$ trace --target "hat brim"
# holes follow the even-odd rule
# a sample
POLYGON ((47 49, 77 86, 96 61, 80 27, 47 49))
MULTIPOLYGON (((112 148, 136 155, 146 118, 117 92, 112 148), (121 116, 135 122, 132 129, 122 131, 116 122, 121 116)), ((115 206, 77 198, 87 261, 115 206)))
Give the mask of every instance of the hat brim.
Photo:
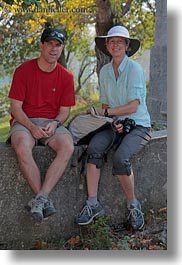
POLYGON ((63 46, 64 44, 64 42, 59 38, 55 36, 51 37, 46 37, 48 38, 44 39, 44 42, 47 42, 51 40, 58 40, 63 46))
MULTIPOLYGON (((103 36, 101 37, 96 37, 95 40, 96 45, 98 48, 100 50, 105 54, 109 56, 111 56, 111 55, 108 51, 106 45, 106 38, 110 37, 108 36, 103 36)), ((135 54, 138 50, 140 46, 140 41, 136 39, 129 38, 130 42, 128 49, 127 54, 129 57, 135 54)))

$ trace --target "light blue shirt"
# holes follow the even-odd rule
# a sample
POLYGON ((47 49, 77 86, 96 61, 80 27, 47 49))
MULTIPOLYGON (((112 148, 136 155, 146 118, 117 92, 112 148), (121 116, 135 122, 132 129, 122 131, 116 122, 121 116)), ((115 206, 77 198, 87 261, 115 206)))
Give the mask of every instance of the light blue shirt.
POLYGON ((150 115, 149 115, 146 104, 146 80, 145 75, 143 69, 140 64, 135 61, 131 59, 126 55, 123 60, 119 66, 118 71, 120 76, 116 79, 114 72, 113 66, 112 65, 112 61, 102 67, 99 78, 100 84, 100 100, 102 104, 107 104, 112 108, 117 107, 128 104, 128 102, 138 99, 139 100, 139 104, 137 112, 124 116, 118 117, 122 119, 127 117, 135 120, 137 125, 141 125, 145 127, 151 127, 150 115))

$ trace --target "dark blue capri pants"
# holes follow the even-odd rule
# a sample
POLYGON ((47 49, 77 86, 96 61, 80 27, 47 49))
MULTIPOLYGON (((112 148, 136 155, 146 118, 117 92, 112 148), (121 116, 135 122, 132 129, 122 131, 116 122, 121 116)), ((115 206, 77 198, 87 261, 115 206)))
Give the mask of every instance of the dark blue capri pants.
POLYGON ((88 147, 87 152, 88 156, 87 163, 95 164, 97 168, 101 168, 107 153, 114 146, 113 165, 113 175, 131 175, 132 169, 130 160, 132 156, 136 154, 150 141, 151 137, 151 128, 147 128, 142 126, 137 126, 129 133, 125 135, 119 134, 113 131, 113 129, 109 127, 109 128, 102 131, 96 134, 91 140, 88 147))

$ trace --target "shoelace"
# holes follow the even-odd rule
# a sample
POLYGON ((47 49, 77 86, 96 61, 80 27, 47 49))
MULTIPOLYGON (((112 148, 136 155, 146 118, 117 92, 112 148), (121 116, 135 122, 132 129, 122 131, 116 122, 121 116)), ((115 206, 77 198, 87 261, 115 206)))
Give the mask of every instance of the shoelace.
POLYGON ((137 221, 138 214, 144 215, 144 214, 141 210, 137 208, 132 208, 134 209, 130 209, 130 212, 128 216, 128 220, 130 217, 131 215, 135 221, 136 219, 137 221))
POLYGON ((92 210, 90 206, 89 205, 85 205, 85 206, 82 210, 80 214, 80 216, 86 213, 89 215, 87 216, 91 216, 92 214, 92 210))
POLYGON ((43 207, 45 202, 40 198, 38 198, 34 200, 33 203, 34 207, 37 208, 42 208, 43 207))

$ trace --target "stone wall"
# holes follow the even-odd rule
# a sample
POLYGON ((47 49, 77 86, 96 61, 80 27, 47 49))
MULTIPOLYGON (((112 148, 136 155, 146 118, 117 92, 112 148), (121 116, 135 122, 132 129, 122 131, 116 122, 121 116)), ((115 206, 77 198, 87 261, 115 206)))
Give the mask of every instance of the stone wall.
POLYGON ((166 124, 167 122, 167 0, 156 0, 156 6, 155 29, 155 38, 154 45, 151 49, 150 62, 150 74, 149 89, 149 93, 147 105, 151 116, 151 120, 159 123, 166 124))
MULTIPOLYGON (((11 147, 1 143, 0 146, 0 224, 0 249, 29 249, 34 243, 36 239, 44 240, 59 239, 66 239, 80 232, 78 227, 74 222, 74 218, 78 213, 84 204, 86 197, 86 189, 85 176, 80 174, 81 164, 75 165, 76 157, 75 153, 64 175, 50 195, 54 203, 58 213, 39 224, 32 220, 24 208, 24 206, 34 195, 20 171, 18 165, 15 153, 11 147)), ((166 144, 167 140, 166 131, 155 132, 149 144, 138 154, 133 159, 133 167, 135 175, 136 189, 136 196, 140 199, 145 212, 150 209, 158 209, 166 206, 167 196, 167 174, 166 170, 167 156, 166 152, 167 148, 166 144)), ((112 150, 108 156, 108 162, 103 166, 101 179, 99 187, 99 198, 105 209, 106 214, 110 215, 113 223, 119 223, 123 222, 126 216, 126 200, 123 192, 116 177, 112 176, 112 150)), ((54 157, 54 152, 48 147, 39 146, 34 148, 33 154, 43 176, 50 163, 54 157)))

